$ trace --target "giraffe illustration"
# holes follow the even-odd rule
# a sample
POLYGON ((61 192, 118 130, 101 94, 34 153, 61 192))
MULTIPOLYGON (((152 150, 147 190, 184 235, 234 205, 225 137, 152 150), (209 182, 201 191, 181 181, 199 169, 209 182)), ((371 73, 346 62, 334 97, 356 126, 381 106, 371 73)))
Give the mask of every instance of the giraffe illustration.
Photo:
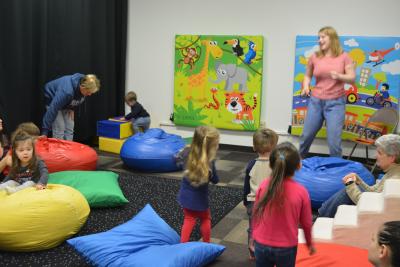
POLYGON ((192 90, 195 89, 200 91, 200 96, 199 101, 202 102, 206 101, 205 92, 207 88, 208 76, 208 71, 209 59, 210 53, 216 60, 222 57, 223 53, 222 49, 218 45, 216 41, 208 40, 204 40, 200 43, 206 47, 205 58, 201 71, 188 77, 188 87, 189 91, 188 92, 187 99, 192 99, 192 90))

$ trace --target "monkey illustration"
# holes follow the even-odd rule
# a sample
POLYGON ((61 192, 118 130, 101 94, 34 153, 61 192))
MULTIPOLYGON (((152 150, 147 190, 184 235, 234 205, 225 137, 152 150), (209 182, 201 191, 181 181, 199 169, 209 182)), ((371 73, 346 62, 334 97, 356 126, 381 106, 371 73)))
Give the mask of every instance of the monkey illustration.
POLYGON ((182 49, 181 52, 181 54, 183 58, 178 61, 178 69, 179 67, 180 69, 182 61, 185 64, 189 64, 190 66, 190 70, 192 71, 196 62, 197 62, 201 55, 201 49, 198 45, 196 48, 192 47, 187 47, 186 49, 182 49))

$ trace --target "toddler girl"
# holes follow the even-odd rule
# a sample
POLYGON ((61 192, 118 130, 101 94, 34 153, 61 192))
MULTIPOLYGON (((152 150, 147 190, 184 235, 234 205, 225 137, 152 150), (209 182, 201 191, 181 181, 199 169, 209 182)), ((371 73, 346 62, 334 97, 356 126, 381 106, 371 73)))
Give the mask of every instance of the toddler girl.
POLYGON ((208 198, 208 185, 210 181, 215 184, 219 181, 216 171, 214 160, 219 143, 219 133, 214 127, 206 126, 198 126, 195 130, 187 162, 184 176, 181 185, 178 197, 178 201, 183 208, 184 218, 181 235, 181 242, 188 242, 197 218, 201 220, 200 229, 204 242, 210 242, 211 230, 211 219, 208 198))
POLYGON ((44 162, 36 156, 33 137, 23 131, 19 131, 15 133, 12 143, 12 165, 8 175, 0 186, 0 190, 6 190, 9 195, 28 187, 34 186, 38 189, 43 189, 46 187, 48 178, 48 171, 44 162))

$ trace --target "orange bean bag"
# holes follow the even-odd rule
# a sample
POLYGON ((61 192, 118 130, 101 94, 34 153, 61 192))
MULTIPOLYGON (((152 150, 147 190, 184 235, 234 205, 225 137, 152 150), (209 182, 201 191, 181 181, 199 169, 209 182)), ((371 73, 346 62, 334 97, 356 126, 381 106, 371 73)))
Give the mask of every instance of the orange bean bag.
POLYGON ((49 173, 61 171, 72 170, 95 170, 98 156, 95 150, 88 146, 77 142, 56 139, 54 138, 41 137, 37 139, 35 147, 37 155, 43 159, 47 166, 49 173))
POLYGON ((330 243, 316 243, 315 246, 317 252, 314 255, 310 256, 306 245, 304 244, 299 244, 297 254, 296 263, 296 267, 315 267, 319 266, 328 267, 341 267, 345 266, 360 267, 370 267, 374 266, 368 261, 368 250, 354 247, 330 243))

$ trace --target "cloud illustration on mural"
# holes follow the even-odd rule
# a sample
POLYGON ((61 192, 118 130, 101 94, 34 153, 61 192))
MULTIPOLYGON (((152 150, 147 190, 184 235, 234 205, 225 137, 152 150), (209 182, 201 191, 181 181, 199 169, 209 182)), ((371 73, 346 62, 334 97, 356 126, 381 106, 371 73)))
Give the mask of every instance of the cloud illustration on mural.
POLYGON ((358 47, 359 45, 359 44, 354 38, 350 38, 352 39, 346 40, 344 41, 344 45, 351 47, 358 47))
POLYGON ((388 72, 393 75, 397 75, 400 74, 400 60, 396 60, 386 64, 382 65, 381 69, 385 72, 388 72))

